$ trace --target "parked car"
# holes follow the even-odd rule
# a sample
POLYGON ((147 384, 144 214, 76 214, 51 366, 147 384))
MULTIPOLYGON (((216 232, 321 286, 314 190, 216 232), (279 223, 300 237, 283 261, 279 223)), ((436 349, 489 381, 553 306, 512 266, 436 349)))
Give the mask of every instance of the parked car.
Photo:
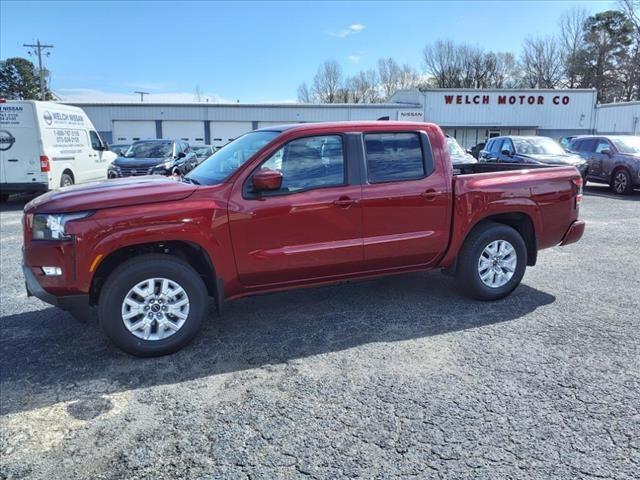
POLYGON ((198 163, 201 163, 215 152, 214 147, 210 145, 199 145, 190 147, 195 154, 198 160, 198 163))
POLYGON ((111 144, 113 145, 109 145, 109 149, 117 155, 120 156, 124 156, 126 152, 132 144, 111 144))
POLYGON ((124 155, 117 158, 109 167, 108 178, 113 178, 156 174, 163 175, 184 175, 193 169, 198 163, 195 153, 191 152, 189 145, 181 140, 145 140, 134 142, 124 155))
POLYGON ((575 152, 588 162, 589 168, 587 179, 590 180, 608 183, 613 191, 619 194, 630 194, 634 188, 640 188, 640 137, 636 136, 581 136, 574 139, 569 147, 570 151, 575 152))
POLYGON ((26 101, 10 101, 0 100, 0 201, 6 201, 10 193, 33 192, 42 192, 79 183, 94 181, 105 177, 108 166, 116 157, 107 147, 84 111, 80 108, 52 102, 26 101))
POLYGON ((578 169, 583 179, 587 179, 588 163, 577 155, 566 151, 556 142, 550 138, 539 136, 501 136, 490 139, 485 147, 480 153, 480 162, 487 162, 523 163, 566 166, 572 166, 578 169))
POLYGON ((485 148, 486 142, 480 142, 474 146, 470 149, 467 150, 467 153, 471 154, 474 158, 478 159, 480 154, 480 151, 485 148))
POLYGON ((182 348, 197 334, 207 317, 210 296, 220 309, 224 301, 259 293, 441 267, 456 276, 463 291, 474 299, 495 300, 509 295, 520 283, 527 265, 535 265, 538 250, 579 241, 586 224, 578 218, 583 182, 575 168, 504 164, 505 171, 495 172, 495 165, 470 164, 463 167, 470 172, 454 176, 444 134, 435 124, 373 121, 289 125, 252 131, 229 143, 179 181, 156 177, 119 179, 46 194, 26 204, 24 227, 24 273, 29 294, 77 314, 90 305, 95 305, 104 331, 117 346, 134 355, 149 356, 167 354, 182 348), (526 167, 527 171, 515 176, 511 170, 526 167))
POLYGON ((447 135, 446 137, 447 145, 451 161, 454 166, 460 164, 466 164, 477 163, 477 160, 470 154, 466 152, 462 148, 459 144, 456 139, 447 135))

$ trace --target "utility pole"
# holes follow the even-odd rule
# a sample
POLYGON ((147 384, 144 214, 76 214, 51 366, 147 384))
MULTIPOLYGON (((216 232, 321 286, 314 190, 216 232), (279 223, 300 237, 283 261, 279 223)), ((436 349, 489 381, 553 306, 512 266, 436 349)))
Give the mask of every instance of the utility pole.
MULTIPOLYGON (((33 48, 38 56, 38 62, 40 82, 40 88, 41 100, 46 100, 45 95, 45 72, 43 66, 42 59, 42 55, 46 50, 55 47, 52 45, 42 44, 38 39, 36 44, 23 44, 24 47, 33 48)), ((50 54, 50 52, 46 52, 46 56, 50 54)))
POLYGON ((140 101, 143 102, 144 100, 144 95, 148 95, 150 93, 148 92, 138 91, 134 91, 134 93, 140 94, 140 101))

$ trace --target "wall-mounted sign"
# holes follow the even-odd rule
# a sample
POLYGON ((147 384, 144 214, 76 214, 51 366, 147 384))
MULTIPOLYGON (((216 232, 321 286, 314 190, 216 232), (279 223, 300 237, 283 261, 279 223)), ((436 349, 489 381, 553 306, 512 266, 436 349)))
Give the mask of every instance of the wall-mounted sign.
POLYGON ((515 94, 511 95, 505 94, 463 94, 454 95, 452 94, 447 94, 443 96, 445 105, 488 105, 492 104, 503 105, 544 105, 546 101, 556 105, 568 105, 570 102, 570 97, 567 95, 557 95, 549 96, 525 94, 515 94))
POLYGON ((420 110, 401 110, 397 112, 397 120, 401 121, 424 122, 424 112, 420 110))

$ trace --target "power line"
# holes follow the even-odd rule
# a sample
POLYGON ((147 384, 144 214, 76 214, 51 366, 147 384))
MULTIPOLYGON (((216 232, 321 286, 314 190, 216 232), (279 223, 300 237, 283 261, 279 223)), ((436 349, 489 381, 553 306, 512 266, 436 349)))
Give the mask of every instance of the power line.
MULTIPOLYGON (((42 54, 48 49, 54 48, 53 45, 42 44, 38 39, 36 44, 23 44, 24 47, 33 48, 38 56, 38 62, 40 82, 40 92, 41 100, 46 100, 45 85, 45 72, 43 67, 42 58, 42 54)), ((46 56, 50 54, 50 52, 46 52, 46 56)))
POLYGON ((144 100, 144 95, 148 95, 150 93, 148 92, 138 91, 134 91, 134 93, 140 94, 140 101, 143 102, 144 100))

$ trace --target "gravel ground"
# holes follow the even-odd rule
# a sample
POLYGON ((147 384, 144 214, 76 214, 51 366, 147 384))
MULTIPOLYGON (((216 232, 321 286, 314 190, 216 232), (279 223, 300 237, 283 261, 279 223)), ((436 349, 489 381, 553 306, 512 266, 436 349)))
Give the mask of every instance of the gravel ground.
POLYGON ((2 210, 0 379, 1 395, 0 478, 128 479, 397 478, 541 479, 640 478, 640 193, 622 198, 608 194, 605 187, 588 187, 581 216, 589 222, 584 239, 576 245, 542 251, 537 267, 528 270, 521 286, 509 298, 493 303, 470 302, 455 291, 453 280, 434 271, 349 284, 254 297, 228 304, 221 316, 214 315, 196 342, 174 356, 142 360, 125 355, 107 344, 95 321, 80 325, 66 313, 26 297, 20 268, 20 220, 23 201, 13 200, 2 210))

